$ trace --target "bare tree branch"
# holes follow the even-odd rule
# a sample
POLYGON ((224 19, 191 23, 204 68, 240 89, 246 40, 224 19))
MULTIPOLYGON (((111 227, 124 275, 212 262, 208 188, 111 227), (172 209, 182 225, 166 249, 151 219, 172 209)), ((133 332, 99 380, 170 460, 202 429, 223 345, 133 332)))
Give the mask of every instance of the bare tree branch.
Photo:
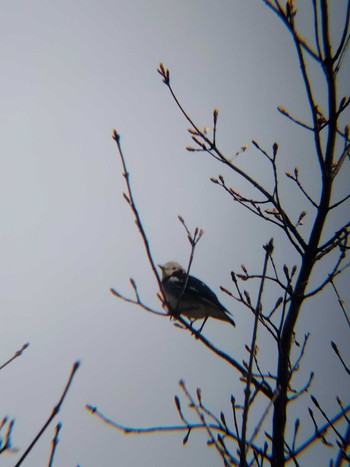
POLYGON ((19 460, 15 465, 15 467, 19 467, 27 457, 30 452, 34 446, 36 444, 51 422, 59 412, 66 396, 71 385, 76 372, 80 366, 80 362, 76 362, 73 366, 69 377, 60 399, 57 405, 53 409, 51 414, 38 433, 23 454, 19 460))
POLYGON ((240 444, 240 451, 241 467, 243 467, 247 464, 246 453, 246 445, 247 429, 249 410, 250 405, 249 401, 251 393, 251 388, 250 388, 252 380, 253 366, 256 342, 257 338, 257 333, 261 303, 267 269, 268 261, 273 251, 273 242, 271 238, 269 243, 264 246, 265 252, 265 256, 263 269, 261 282, 258 294, 257 302, 255 310, 255 317, 254 324, 251 347, 250 348, 250 355, 247 378, 247 381, 245 389, 245 395, 242 428, 240 444))
POLYGON ((24 351, 29 347, 29 343, 25 343, 20 350, 16 351, 14 355, 7 361, 0 366, 0 370, 1 370, 11 363, 14 360, 23 354, 24 351))

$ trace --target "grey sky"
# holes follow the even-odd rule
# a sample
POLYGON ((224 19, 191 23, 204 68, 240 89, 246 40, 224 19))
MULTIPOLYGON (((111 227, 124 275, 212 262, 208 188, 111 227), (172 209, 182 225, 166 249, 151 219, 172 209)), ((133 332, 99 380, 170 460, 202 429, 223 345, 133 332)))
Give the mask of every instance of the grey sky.
MULTIPOLYGON (((145 0, 26 2, 1 1, 0 10, 0 111, 1 285, 1 363, 26 342, 31 345, 24 355, 1 372, 1 415, 17 418, 12 441, 23 452, 58 400, 73 362, 79 358, 82 364, 59 417, 63 424, 54 466, 185 466, 222 465, 215 451, 206 447, 206 437, 195 433, 185 448, 179 434, 128 438, 102 424, 84 411, 85 403, 93 404, 118 422, 136 427, 180 423, 172 398, 180 393, 177 384, 182 377, 193 391, 200 386, 206 401, 215 411, 228 410, 231 393, 243 396, 238 376, 191 337, 175 328, 167 319, 156 318, 119 301, 108 292, 111 286, 130 296, 129 276, 135 279, 146 302, 157 307, 156 288, 133 218, 120 193, 125 190, 120 164, 111 134, 113 128, 120 132, 136 200, 157 262, 176 260, 186 265, 190 247, 176 215, 181 214, 191 227, 204 227, 205 235, 199 243, 192 273, 209 283, 238 322, 237 332, 218 322, 207 322, 206 333, 239 360, 247 358, 244 348, 251 335, 251 320, 218 289, 220 285, 231 287, 230 270, 239 270, 241 262, 259 269, 263 261, 262 244, 274 236, 277 257, 291 265, 297 259, 292 251, 284 248, 283 237, 236 206, 208 179, 223 172, 232 187, 243 191, 243 182, 203 155, 188 153, 184 149, 190 142, 186 125, 155 69, 162 60, 170 70, 172 82, 179 97, 199 126, 210 125, 213 107, 220 109, 218 139, 225 153, 234 155, 244 143, 251 147, 241 158, 241 165, 264 179, 266 167, 250 144, 253 138, 269 149, 276 140, 280 146, 282 171, 292 171, 297 164, 317 197, 317 174, 315 163, 307 161, 310 144, 300 130, 281 117, 276 110, 278 104, 307 119, 305 96, 291 39, 275 16, 258 0, 145 0)), ((310 307, 306 322, 321 322, 314 330, 315 339, 344 340, 339 329, 343 319, 332 294, 326 291, 317 309, 310 307), (329 308, 334 308, 334 323, 322 326, 329 308)), ((47 464, 53 432, 53 424, 24 464, 29 467, 47 464)), ((327 347, 326 354, 311 343, 307 368, 334 364, 327 347)), ((306 205, 288 180, 283 187, 295 219, 306 205)), ((343 380, 331 394, 346 395, 350 388, 343 380)), ((2 455, 0 466, 11 467, 17 455, 2 455)), ((260 347, 273 353, 274 349, 262 331, 260 347)), ((315 391, 321 391, 324 381, 315 381, 315 391)), ((340 192, 348 184, 345 177, 340 180, 340 192)), ((335 369, 335 378, 343 378, 343 371, 335 369)), ((349 94, 348 83, 343 83, 342 93, 349 94)), ((311 226, 306 218, 304 232, 311 226)), ((335 411, 334 397, 329 405, 335 411)))

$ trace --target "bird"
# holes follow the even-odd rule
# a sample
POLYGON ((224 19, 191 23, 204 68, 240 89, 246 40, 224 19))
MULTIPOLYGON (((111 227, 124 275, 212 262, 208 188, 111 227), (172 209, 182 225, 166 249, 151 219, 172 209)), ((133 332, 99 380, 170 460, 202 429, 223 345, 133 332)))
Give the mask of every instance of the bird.
POLYGON ((203 282, 195 277, 188 275, 184 268, 178 263, 174 261, 170 261, 162 265, 158 265, 162 273, 162 279, 161 283, 168 307, 170 307, 169 314, 174 316, 183 314, 191 321, 191 325, 195 320, 200 319, 204 320, 202 325, 198 332, 200 333, 209 317, 228 322, 235 326, 235 322, 231 317, 231 313, 220 303, 215 293, 203 282))

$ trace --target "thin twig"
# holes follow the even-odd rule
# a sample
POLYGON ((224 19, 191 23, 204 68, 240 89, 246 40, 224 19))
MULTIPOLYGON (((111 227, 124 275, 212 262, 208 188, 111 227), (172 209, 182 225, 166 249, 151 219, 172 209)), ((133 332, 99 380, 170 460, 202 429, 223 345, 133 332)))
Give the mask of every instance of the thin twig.
POLYGON ((25 343, 20 350, 16 351, 12 357, 10 359, 0 366, 0 370, 1 370, 11 363, 14 360, 23 354, 24 351, 29 347, 29 343, 25 343))
POLYGON ((350 461, 350 457, 346 455, 346 453, 349 447, 350 443, 350 424, 348 424, 345 435, 344 434, 342 446, 340 447, 338 455, 334 465, 334 467, 340 467, 343 465, 343 461, 350 461))
POLYGON ((298 187, 311 204, 316 208, 318 208, 318 206, 317 204, 306 191, 299 181, 298 172, 295 168, 295 176, 289 173, 286 173, 286 176, 291 179, 296 183, 298 187))
POLYGON ((54 418, 59 412, 66 396, 73 380, 74 376, 80 365, 80 361, 76 361, 73 366, 68 380, 61 397, 57 405, 53 409, 51 414, 43 426, 23 454, 19 460, 15 465, 15 467, 19 467, 26 458, 34 446, 40 438, 50 424, 54 418))
MULTIPOLYGON (((11 439, 15 421, 14 419, 13 419, 9 421, 5 435, 3 439, 0 439, 1 440, 0 449, 0 454, 4 453, 5 451, 13 453, 18 452, 18 449, 12 447, 12 439, 11 439)), ((1 430, 7 422, 7 417, 5 417, 2 421, 0 428, 1 430)))
POLYGON ((304 394, 308 392, 311 386, 314 376, 314 372, 311 372, 309 376, 309 378, 307 382, 304 386, 304 387, 297 391, 295 390, 291 391, 296 393, 294 395, 289 397, 289 402, 295 401, 297 399, 304 394))
POLYGON ((246 452, 247 454, 250 447, 251 447, 254 440, 258 434, 264 421, 266 418, 269 412, 273 406, 275 400, 278 395, 279 389, 277 389, 277 390, 273 397, 269 402, 259 422, 254 430, 254 431, 250 439, 247 444, 248 446, 246 452))
POLYGON ((144 310, 156 315, 167 317, 170 316, 166 313, 157 311, 143 303, 140 299, 141 298, 133 299, 129 298, 123 295, 113 288, 110 289, 110 290, 112 294, 126 302, 129 303, 139 306, 144 310))
MULTIPOLYGON (((161 63, 157 71, 163 76, 163 81, 168 88, 176 104, 185 118, 190 124, 196 133, 205 143, 201 143, 197 136, 195 141, 208 153, 214 157, 223 164, 229 167, 237 173, 256 189, 279 210, 280 207, 274 198, 274 196, 270 193, 259 183, 244 171, 234 164, 224 156, 218 148, 199 128, 189 116, 179 101, 170 83, 169 70, 161 63)), ((285 223, 285 228, 284 230, 291 242, 301 255, 306 246, 306 243, 285 212, 282 210, 281 215, 285 223)))
POLYGON ((254 324, 251 347, 250 348, 250 356, 248 368, 246 388, 245 389, 245 397, 242 424, 241 441, 240 446, 241 466, 243 467, 247 464, 246 453, 246 444, 247 430, 248 418, 250 403, 249 403, 251 392, 250 385, 251 387, 255 347, 256 349, 257 331, 258 327, 262 296, 269 257, 272 255, 273 247, 273 240, 271 239, 269 243, 264 246, 265 252, 265 256, 261 282, 258 294, 257 302, 255 310, 255 317, 254 324))
POLYGON ((336 344, 332 341, 331 340, 331 345, 333 349, 343 366, 346 372, 350 375, 350 369, 347 365, 342 357, 336 344))
POLYGON ((342 310, 346 320, 349 326, 350 326, 350 319, 348 315, 347 311, 345 307, 344 302, 341 297, 335 284, 333 278, 330 282, 331 285, 337 297, 338 301, 339 304, 342 310))
MULTIPOLYGON (((240 372, 245 379, 247 376, 247 370, 236 360, 226 353, 216 347, 202 334, 197 334, 196 337, 199 340, 208 348, 215 354, 221 358, 226 361, 240 372)), ((273 397, 273 392, 270 386, 266 384, 262 384, 253 377, 251 381, 256 388, 261 391, 264 395, 270 399, 273 397)), ((180 315, 177 319, 187 330, 193 331, 189 323, 183 319, 180 315)))
POLYGON ((49 460, 48 467, 52 467, 53 465, 54 458, 56 451, 57 446, 59 442, 59 433, 62 427, 62 424, 60 423, 59 422, 56 426, 54 436, 52 440, 52 444, 50 456, 49 460))
POLYGON ((191 395, 187 389, 184 381, 180 381, 179 385, 184 392, 190 403, 190 407, 194 409, 198 417, 201 421, 203 426, 207 432, 211 442, 212 442, 221 456, 226 466, 227 462, 226 456, 230 456, 230 460, 233 460, 229 453, 221 447, 212 432, 210 425, 206 421, 204 416, 198 408, 191 395))
POLYGON ((330 251, 339 245, 339 242, 344 240, 348 234, 348 229, 350 226, 350 220, 337 231, 335 233, 331 238, 318 248, 318 249, 320 253, 324 251, 325 250, 330 251), (331 248, 330 250, 328 249, 331 248))
POLYGON ((318 52, 318 54, 321 60, 323 60, 323 58, 320 44, 319 29, 319 17, 318 13, 317 0, 312 0, 313 5, 314 19, 314 27, 316 44, 318 52))
POLYGON ((194 234, 192 235, 185 222, 182 216, 177 216, 184 227, 187 233, 188 239, 190 243, 191 247, 191 251, 185 278, 183 287, 177 301, 177 303, 173 311, 176 317, 179 313, 179 306, 182 298, 186 290, 190 273, 191 268, 194 256, 195 249, 197 244, 201 238, 204 232, 203 229, 196 228, 194 234))
POLYGON ((342 436, 340 432, 336 429, 334 425, 329 418, 326 413, 322 408, 319 403, 315 397, 311 395, 311 399, 315 406, 316 406, 323 416, 327 421, 330 427, 338 437, 341 442, 343 442, 344 441, 342 436))
POLYGON ((310 131, 314 131, 314 127, 313 127, 308 124, 297 119, 288 112, 284 107, 280 106, 278 106, 277 110, 283 115, 285 116, 296 124, 310 131))
POLYGON ((298 357, 295 362, 290 372, 290 378, 292 378, 294 372, 298 371, 300 363, 304 355, 307 343, 310 336, 310 333, 307 333, 304 337, 304 341, 302 345, 301 350, 298 357))
MULTIPOLYGON (((298 447, 294 452, 295 456, 298 456, 308 448, 322 435, 328 431, 330 427, 330 423, 327 423, 322 426, 317 428, 318 431, 312 436, 298 447)), ((333 425, 337 423, 343 419, 350 411, 350 405, 346 407, 334 417, 330 420, 333 425)))
POLYGON ((345 17, 344 27, 341 40, 340 41, 338 48, 333 58, 334 62, 339 58, 339 62, 338 62, 337 68, 339 68, 339 63, 340 61, 341 63, 342 54, 345 52, 346 48, 346 43, 349 38, 347 37, 348 33, 350 16, 350 1, 348 0, 347 9, 347 11, 345 17))
POLYGON ((162 287, 160 278, 154 261, 151 252, 148 239, 141 221, 134 199, 131 188, 129 173, 128 173, 125 160, 121 146, 120 139, 120 135, 113 129, 112 137, 116 143, 121 160, 123 168, 123 174, 127 186, 127 190, 128 194, 124 196, 130 206, 135 217, 136 223, 142 238, 146 251, 148 259, 155 277, 157 281, 160 292, 162 293, 162 287))

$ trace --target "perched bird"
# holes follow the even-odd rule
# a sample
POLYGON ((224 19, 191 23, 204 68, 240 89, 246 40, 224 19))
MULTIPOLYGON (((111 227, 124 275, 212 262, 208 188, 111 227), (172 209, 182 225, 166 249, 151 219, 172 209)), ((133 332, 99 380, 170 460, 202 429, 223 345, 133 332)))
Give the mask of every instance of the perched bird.
POLYGON ((179 263, 171 261, 163 265, 158 265, 162 272, 162 285, 164 294, 168 304, 171 307, 170 314, 183 314, 193 322, 198 319, 205 319, 199 331, 203 329, 205 323, 209 317, 229 322, 235 326, 234 319, 230 318, 231 314, 219 301, 216 295, 208 286, 198 279, 190 275, 187 277, 187 273, 179 263))

